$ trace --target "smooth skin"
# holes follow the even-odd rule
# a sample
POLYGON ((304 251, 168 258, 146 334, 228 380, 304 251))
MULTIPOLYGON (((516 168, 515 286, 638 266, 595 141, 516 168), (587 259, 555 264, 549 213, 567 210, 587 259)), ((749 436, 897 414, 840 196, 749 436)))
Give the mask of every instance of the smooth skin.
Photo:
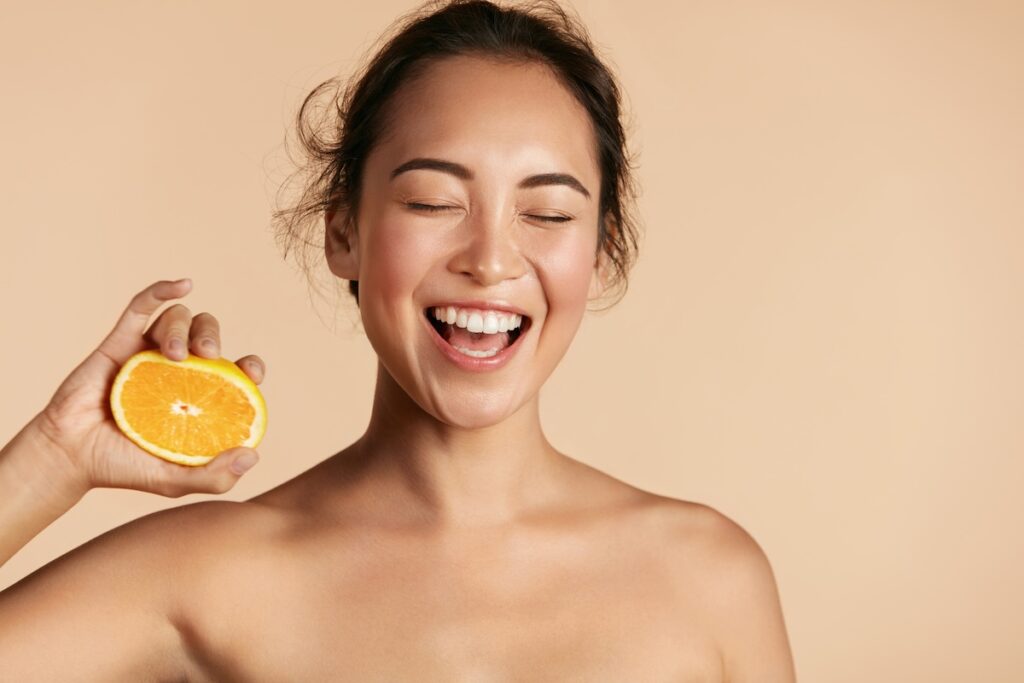
MULTIPOLYGON (((333 274, 360 282, 360 315, 380 363, 370 423, 361 439, 291 480, 245 502, 207 501, 148 515, 92 540, 0 593, 0 674, 44 671, 54 680, 74 673, 76 680, 665 681, 793 682, 795 675, 773 571, 760 546, 740 525, 707 506, 639 490, 553 448, 540 427, 539 390, 568 349, 590 300, 604 293, 608 264, 595 256, 599 176, 588 115, 546 68, 459 57, 435 63, 395 101, 395 126, 368 157, 360 216, 325 215, 325 256, 333 274), (527 309, 533 322, 512 362, 491 373, 468 373, 451 364, 432 344, 423 308, 456 298, 502 299, 527 309), (393 168, 413 157, 443 158, 469 168, 472 179, 425 168, 390 177, 393 168), (523 176, 552 172, 571 173, 591 192, 589 198, 565 186, 516 187, 523 176), (450 207, 434 214, 415 208, 419 202, 450 207), (54 662, 53 650, 74 653, 54 662), (572 217, 554 224, 540 216, 572 217)), ((191 334, 220 334, 206 317, 191 334)))

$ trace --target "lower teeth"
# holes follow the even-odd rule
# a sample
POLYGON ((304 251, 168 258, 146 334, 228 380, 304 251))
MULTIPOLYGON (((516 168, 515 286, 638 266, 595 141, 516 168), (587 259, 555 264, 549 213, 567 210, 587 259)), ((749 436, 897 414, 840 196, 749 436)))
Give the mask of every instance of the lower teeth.
POLYGON ((476 357, 490 357, 495 355, 500 351, 497 348, 484 351, 479 351, 452 345, 462 354, 476 357))

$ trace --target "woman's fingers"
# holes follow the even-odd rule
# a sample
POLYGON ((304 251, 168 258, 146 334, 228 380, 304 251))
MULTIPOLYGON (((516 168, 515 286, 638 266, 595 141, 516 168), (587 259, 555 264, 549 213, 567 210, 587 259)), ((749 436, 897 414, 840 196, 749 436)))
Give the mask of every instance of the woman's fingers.
POLYGON ((178 281, 163 280, 152 284, 136 294, 118 320, 113 329, 97 348, 121 366, 133 355, 146 348, 143 335, 152 314, 166 301, 185 296, 191 289, 191 280, 186 278, 178 281))
MULTIPOLYGON (((177 352, 174 342, 189 339, 188 347, 194 355, 210 358, 219 358, 221 350, 220 328, 219 322, 211 313, 202 312, 193 317, 189 309, 182 304, 175 304, 164 311, 146 335, 154 344, 158 345, 166 356, 173 360, 184 360, 188 351, 177 352), (210 342, 214 345, 212 351, 203 342, 210 342)), ((258 355, 252 354, 240 358, 234 363, 257 384, 261 383, 266 374, 266 365, 258 355)))
MULTIPOLYGON (((219 321, 210 313, 203 312, 193 317, 189 308, 180 303, 167 308, 147 330, 150 317, 164 302, 185 296, 191 290, 192 284, 189 278, 176 281, 163 280, 154 283, 135 295, 113 329, 98 348, 121 366, 133 355, 151 346, 157 346, 168 359, 180 361, 186 359, 190 351, 195 355, 211 359, 219 358, 222 350, 219 321)), ((265 363, 255 354, 241 357, 236 363, 256 384, 262 383, 266 370, 265 363)))
POLYGON ((251 448, 237 447, 222 452, 204 466, 183 466, 154 458, 149 464, 149 471, 144 488, 160 495, 177 498, 191 493, 224 493, 230 490, 244 473, 259 460, 258 452, 251 448))
POLYGON ((146 341, 159 347, 162 353, 169 359, 179 361, 184 360, 188 354, 188 342, 191 325, 192 315, 187 306, 179 303, 165 309, 158 318, 144 335, 146 341))
POLYGON ((189 334, 191 351, 195 355, 213 359, 220 357, 220 329, 219 322, 211 313, 203 312, 196 315, 192 320, 189 334))
POLYGON ((239 359, 234 363, 241 369, 257 384, 261 383, 265 376, 266 368, 265 363, 256 354, 250 354, 239 359))

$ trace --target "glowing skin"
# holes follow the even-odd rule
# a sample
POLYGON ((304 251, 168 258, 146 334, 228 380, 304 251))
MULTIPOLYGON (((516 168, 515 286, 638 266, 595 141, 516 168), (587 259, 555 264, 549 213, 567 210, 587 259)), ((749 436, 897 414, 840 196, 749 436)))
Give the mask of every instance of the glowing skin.
POLYGON ((540 503, 538 496, 556 495, 565 459, 545 439, 539 422, 538 391, 568 349, 591 298, 601 295, 605 258, 597 259, 599 175, 592 125, 585 110, 546 68, 461 57, 438 61, 397 94, 393 127, 367 157, 359 215, 347 242, 337 237, 346 216, 328 216, 327 259, 336 276, 359 281, 361 317, 366 333, 380 360, 372 419, 358 450, 373 463, 386 461, 409 482, 415 499, 450 524, 514 518, 521 508, 540 503), (502 301, 526 310, 531 323, 511 361, 495 371, 469 373, 441 354, 429 336, 423 309, 445 301, 464 300, 502 301), (392 171, 413 158, 436 158, 461 164, 474 175, 471 180, 433 169, 412 169, 392 177, 392 171), (569 174, 590 196, 566 184, 516 187, 524 177, 552 173, 569 174), (408 207, 408 203, 451 207, 437 213, 408 207), (540 217, 573 217, 566 222, 548 222, 540 217))

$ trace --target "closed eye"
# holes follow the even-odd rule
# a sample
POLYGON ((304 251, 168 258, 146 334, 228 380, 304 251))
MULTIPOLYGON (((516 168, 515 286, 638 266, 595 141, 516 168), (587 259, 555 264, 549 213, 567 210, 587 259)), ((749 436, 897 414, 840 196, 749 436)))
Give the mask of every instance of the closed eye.
MULTIPOLYGON (((406 203, 406 206, 411 209, 429 212, 437 212, 455 208, 455 207, 423 204, 419 203, 406 203)), ((572 220, 572 218, 561 216, 549 216, 527 215, 527 217, 545 221, 561 223, 572 220)))

